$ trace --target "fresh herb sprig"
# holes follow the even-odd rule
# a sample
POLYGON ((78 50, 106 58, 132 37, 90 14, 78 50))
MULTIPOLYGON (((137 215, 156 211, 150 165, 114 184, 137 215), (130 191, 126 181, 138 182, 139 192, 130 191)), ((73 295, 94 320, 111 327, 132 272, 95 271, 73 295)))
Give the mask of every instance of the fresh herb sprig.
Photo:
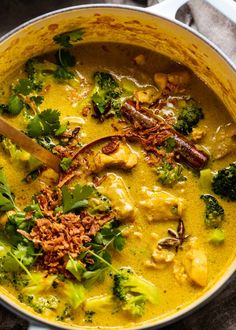
POLYGON ((8 185, 7 181, 3 168, 0 168, 0 212, 3 212, 8 211, 13 209, 17 209, 16 205, 14 201, 14 198, 12 194, 8 185))
POLYGON ((81 28, 79 28, 77 29, 63 33, 60 34, 53 37, 54 42, 58 44, 62 47, 66 48, 70 48, 74 46, 78 41, 82 40, 82 38, 85 32, 85 29, 81 28))

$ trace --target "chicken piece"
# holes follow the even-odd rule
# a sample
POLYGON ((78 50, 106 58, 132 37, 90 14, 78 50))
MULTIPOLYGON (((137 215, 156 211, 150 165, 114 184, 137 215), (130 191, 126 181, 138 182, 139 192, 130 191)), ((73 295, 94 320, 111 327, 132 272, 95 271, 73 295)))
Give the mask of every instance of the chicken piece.
POLYGON ((176 72, 168 74, 167 75, 168 82, 173 84, 176 85, 181 86, 185 85, 189 82, 190 76, 190 74, 186 71, 178 71, 180 72, 176 72))
POLYGON ((94 162, 95 167, 94 171, 96 172, 100 172, 102 170, 107 167, 116 166, 120 167, 124 169, 130 169, 132 168, 137 164, 138 160, 138 156, 136 152, 131 149, 126 143, 121 143, 118 148, 117 150, 116 150, 112 153, 108 155, 103 153, 104 152, 100 151, 95 155, 94 162))
POLYGON ((214 159, 220 159, 233 152, 236 150, 236 124, 234 124, 230 123, 223 126, 218 127, 214 136, 213 137, 213 143, 211 147, 210 148, 213 158, 214 159))
POLYGON ((184 265, 182 264, 183 263, 177 260, 174 260, 174 264, 173 271, 175 277, 178 283, 182 284, 187 281, 187 274, 186 274, 184 265))
POLYGON ((134 62, 138 65, 144 65, 146 61, 145 56, 143 54, 139 54, 141 55, 137 55, 134 59, 134 62))
POLYGON ((102 194, 108 197, 110 200, 112 208, 115 210, 119 219, 125 221, 134 221, 135 217, 136 209, 133 202, 129 192, 122 178, 112 173, 109 173, 101 185, 96 188, 102 194))
POLYGON ((167 74, 163 73, 156 73, 154 76, 154 81, 156 85, 159 89, 164 90, 166 88, 168 80, 167 79, 167 74))
POLYGON ((146 187, 142 187, 142 194, 143 198, 139 203, 140 208, 143 210, 143 213, 149 221, 158 221, 177 220, 182 216, 183 210, 184 200, 173 195, 167 192, 161 190, 157 188, 153 191, 150 190, 146 187))
POLYGON ((175 255, 175 253, 166 249, 160 249, 158 248, 154 250, 152 254, 152 260, 148 260, 146 263, 146 266, 155 268, 156 269, 162 269, 166 267, 169 264, 173 262, 175 255))
POLYGON ((178 71, 180 72, 169 73, 171 74, 160 73, 156 73, 154 76, 154 81, 156 85, 161 91, 165 90, 166 87, 171 85, 179 87, 177 89, 177 90, 185 85, 189 82, 190 76, 188 72, 186 71, 178 71))
POLYGON ((152 86, 145 88, 136 92, 135 91, 135 96, 138 102, 143 103, 149 104, 153 104, 161 95, 161 91, 160 91, 155 87, 150 87, 152 86))
POLYGON ((160 249, 158 248, 153 251, 152 258, 156 263, 168 263, 172 262, 175 256, 175 253, 166 249, 160 249))
POLYGON ((193 142, 197 142, 201 140, 207 133, 207 128, 205 127, 201 127, 203 128, 194 127, 196 128, 193 128, 191 135, 191 139, 193 142))
POLYGON ((190 279, 196 284, 203 287, 207 285, 208 270, 207 263, 207 258, 205 253, 203 249, 198 246, 197 241, 194 237, 190 242, 188 248, 185 258, 183 262, 186 272, 190 279))

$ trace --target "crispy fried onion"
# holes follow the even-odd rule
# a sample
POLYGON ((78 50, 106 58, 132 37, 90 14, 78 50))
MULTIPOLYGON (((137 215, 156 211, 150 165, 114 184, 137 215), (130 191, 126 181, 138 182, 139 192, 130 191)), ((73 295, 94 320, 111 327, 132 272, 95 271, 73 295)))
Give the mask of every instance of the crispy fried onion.
POLYGON ((69 255, 75 258, 85 251, 89 249, 89 244, 88 244, 104 224, 110 221, 114 218, 114 213, 92 215, 84 211, 77 215, 73 213, 64 214, 61 212, 54 213, 55 208, 61 204, 61 195, 57 190, 55 191, 48 188, 43 190, 37 198, 41 210, 43 214, 43 218, 37 219, 30 233, 25 232, 22 230, 18 230, 19 233, 34 243, 35 247, 41 249, 42 255, 37 259, 36 266, 40 269, 46 270, 49 273, 61 273, 68 275, 66 269, 66 265, 69 255))
MULTIPOLYGON (((165 123, 160 123, 150 128, 145 129, 139 124, 134 123, 132 128, 126 128, 125 132, 125 136, 129 139, 135 139, 139 141, 143 147, 147 154, 146 161, 151 165, 161 162, 159 161, 167 154, 163 148, 157 148, 160 146, 170 137, 174 134, 170 131, 165 123)), ((168 157, 172 158, 174 155, 168 153, 168 157)))

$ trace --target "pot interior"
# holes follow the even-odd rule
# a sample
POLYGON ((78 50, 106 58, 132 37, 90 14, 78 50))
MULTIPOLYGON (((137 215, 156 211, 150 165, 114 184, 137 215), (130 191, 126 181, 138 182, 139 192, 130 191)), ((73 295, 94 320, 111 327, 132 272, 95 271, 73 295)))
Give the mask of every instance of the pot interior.
POLYGON ((142 46, 165 55, 178 62, 182 63, 188 67, 216 93, 226 106, 233 117, 236 118, 236 111, 235 107, 236 101, 236 79, 235 70, 213 47, 181 25, 167 19, 143 12, 142 10, 127 9, 110 6, 104 6, 88 7, 87 6, 78 8, 74 7, 42 16, 41 18, 35 19, 9 34, 7 38, 1 42, 0 49, 1 54, 0 61, 0 79, 2 79, 8 72, 24 63, 28 58, 50 51, 56 48, 52 38, 54 35, 80 27, 85 28, 86 32, 83 42, 116 42, 142 46))
MULTIPOLYGON (((69 31, 78 28, 84 28, 86 32, 81 43, 94 42, 115 42, 134 45, 141 46, 165 55, 177 62, 181 63, 188 67, 216 93, 224 104, 234 119, 236 119, 236 78, 235 71, 232 65, 225 60, 218 51, 195 34, 186 29, 182 25, 161 17, 146 13, 144 11, 127 8, 108 6, 103 6, 89 7, 84 7, 67 9, 49 14, 34 20, 11 33, 5 38, 3 38, 0 47, 0 80, 4 79, 8 73, 20 66, 28 59, 34 56, 57 49, 52 37, 63 32, 69 31)), ((220 286, 221 286, 235 269, 235 265, 231 265, 225 277, 202 298, 198 299, 195 303, 190 306, 192 309, 209 296, 220 286)), ((178 315, 184 314, 182 310, 178 315)), ((10 303, 10 299, 5 299, 10 303)))

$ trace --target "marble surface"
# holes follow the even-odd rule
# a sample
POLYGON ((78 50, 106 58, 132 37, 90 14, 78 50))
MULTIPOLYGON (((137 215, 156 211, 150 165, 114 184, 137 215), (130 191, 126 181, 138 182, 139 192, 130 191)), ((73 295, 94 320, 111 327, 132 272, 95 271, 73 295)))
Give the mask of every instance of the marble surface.
MULTIPOLYGON (((236 330, 236 276, 234 276, 228 284, 225 289, 206 305, 191 315, 163 329, 167 330, 236 330)), ((19 24, 29 19, 49 11, 65 7, 79 4, 108 2, 118 3, 137 4, 140 6, 146 6, 146 0, 124 0, 102 1, 96 0, 90 1, 62 0, 58 1, 54 0, 0 0, 0 36, 19 24)), ((28 322, 16 316, 3 307, 0 306, 0 330, 26 330, 28 326, 28 322)))

